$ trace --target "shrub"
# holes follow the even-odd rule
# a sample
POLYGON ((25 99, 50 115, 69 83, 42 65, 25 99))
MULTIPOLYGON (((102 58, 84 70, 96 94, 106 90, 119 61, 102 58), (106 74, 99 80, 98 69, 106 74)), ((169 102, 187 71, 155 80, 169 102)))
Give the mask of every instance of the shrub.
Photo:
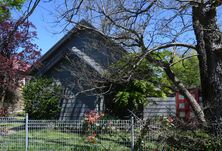
POLYGON ((85 117, 83 125, 83 130, 84 134, 88 135, 87 137, 87 141, 90 143, 94 143, 95 145, 96 141, 97 131, 99 126, 97 122, 97 121, 101 119, 104 115, 103 113, 98 113, 95 111, 89 111, 86 115, 85 113, 85 117))
POLYGON ((221 151, 222 149, 222 140, 220 135, 216 135, 214 134, 215 132, 210 131, 209 127, 202 127, 197 123, 186 123, 175 118, 173 120, 172 116, 167 118, 160 118, 160 120, 147 120, 145 125, 143 129, 141 130, 135 146, 138 150, 142 148, 149 148, 149 147, 153 148, 153 150, 157 151, 164 150, 169 151, 173 150, 178 151, 221 151), (146 141, 146 138, 150 138, 151 137, 152 138, 152 142, 150 142, 146 141))
POLYGON ((167 144, 174 147, 177 150, 181 149, 189 151, 195 150, 194 151, 198 150, 211 151, 221 150, 222 149, 221 142, 221 138, 218 137, 210 134, 210 133, 204 130, 200 129, 196 130, 190 130, 184 131, 186 130, 180 131, 173 131, 173 134, 171 133, 166 140, 167 144))
POLYGON ((23 94, 25 106, 25 111, 30 115, 28 116, 32 119, 56 119, 59 117, 60 111, 59 103, 61 94, 61 87, 58 85, 54 83, 52 79, 40 78, 30 81, 23 89, 23 94))
POLYGON ((104 115, 103 113, 96 113, 98 112, 91 110, 93 111, 89 111, 87 114, 86 112, 83 125, 83 132, 86 134, 91 134, 89 135, 96 133, 97 127, 98 127, 97 124, 98 124, 97 121, 101 119, 104 115))

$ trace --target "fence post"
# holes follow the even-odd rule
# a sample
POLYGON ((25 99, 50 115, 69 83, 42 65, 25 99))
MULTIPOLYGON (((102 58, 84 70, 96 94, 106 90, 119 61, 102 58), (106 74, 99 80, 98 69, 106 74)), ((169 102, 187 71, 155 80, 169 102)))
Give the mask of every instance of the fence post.
POLYGON ((134 118, 132 115, 131 120, 131 151, 134 151, 134 118))
POLYGON ((28 113, 26 113, 25 126, 26 136, 26 140, 25 145, 26 151, 28 151, 28 113))

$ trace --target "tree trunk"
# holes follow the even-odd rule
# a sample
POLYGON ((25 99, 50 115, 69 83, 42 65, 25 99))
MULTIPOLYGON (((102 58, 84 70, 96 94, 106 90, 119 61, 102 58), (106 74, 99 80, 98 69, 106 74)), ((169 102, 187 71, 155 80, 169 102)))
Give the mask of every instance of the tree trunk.
POLYGON ((197 52, 199 56, 200 70, 201 82, 202 92, 202 96, 204 108, 205 115, 207 119, 210 123, 212 121, 221 120, 222 116, 222 59, 222 37, 219 28, 216 23, 216 6, 199 5, 197 6, 193 6, 192 10, 193 22, 193 26, 197 41, 197 52))
POLYGON ((179 90, 180 92, 181 93, 187 98, 194 112, 194 113, 199 121, 203 126, 206 126, 206 122, 204 113, 202 109, 195 99, 192 95, 186 88, 179 80, 172 71, 169 66, 166 66, 164 69, 166 73, 169 78, 179 90))
POLYGON ((0 90, 0 108, 4 108, 5 106, 4 107, 5 94, 5 90, 0 90))
POLYGON ((206 126, 207 123, 206 122, 204 113, 202 109, 195 99, 192 95, 180 81, 175 75, 171 69, 169 64, 165 64, 165 63, 152 58, 151 56, 147 56, 146 58, 151 62, 156 64, 158 66, 163 67, 163 68, 166 73, 168 77, 172 82, 178 89, 188 100, 198 120, 202 125, 202 126, 206 126))

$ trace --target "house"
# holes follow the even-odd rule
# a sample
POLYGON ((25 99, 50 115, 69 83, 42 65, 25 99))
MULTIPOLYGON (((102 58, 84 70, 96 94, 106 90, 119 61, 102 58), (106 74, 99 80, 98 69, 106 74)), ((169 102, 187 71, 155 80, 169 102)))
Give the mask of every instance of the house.
POLYGON ((126 52, 125 50, 103 34, 97 30, 90 24, 83 20, 51 48, 46 54, 41 57, 40 61, 41 67, 32 69, 32 74, 39 76, 45 76, 53 78, 55 82, 60 84, 63 89, 63 96, 60 103, 62 108, 60 116, 60 120, 68 120, 81 119, 87 111, 92 110, 102 111, 104 108, 104 98, 101 94, 97 94, 94 90, 97 82, 101 79, 103 74, 107 73, 107 68, 113 63, 120 59, 126 52))
MULTIPOLYGON (((49 50, 46 54, 41 57, 40 61, 41 67, 32 69, 32 74, 39 76, 46 76, 54 79, 54 81, 61 85, 63 89, 63 95, 60 103, 62 110, 61 108, 60 120, 68 120, 81 119, 85 113, 91 110, 104 111, 104 99, 108 100, 106 95, 106 97, 98 93, 95 90, 102 78, 105 73, 106 75, 109 66, 119 60, 127 52, 122 48, 90 24, 83 20, 78 24, 49 50)), ((176 116, 176 97, 169 97, 167 98, 148 98, 149 106, 144 107, 143 114, 144 119, 156 116, 176 116)))

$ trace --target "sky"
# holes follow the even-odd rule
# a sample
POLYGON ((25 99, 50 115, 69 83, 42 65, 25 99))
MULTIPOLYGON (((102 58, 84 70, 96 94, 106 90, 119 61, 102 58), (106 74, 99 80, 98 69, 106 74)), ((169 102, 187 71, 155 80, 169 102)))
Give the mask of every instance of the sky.
POLYGON ((35 25, 37 29, 38 39, 37 38, 35 42, 42 50, 42 54, 43 54, 51 48, 64 34, 63 31, 61 34, 62 27, 60 27, 53 22, 55 22, 55 18, 53 14, 52 14, 54 10, 54 5, 52 2, 46 3, 45 4, 42 0, 39 5, 37 7, 35 11, 31 17, 30 16, 30 21, 35 25))
MULTIPOLYGON (((41 50, 42 48, 42 55, 50 49, 56 42, 60 40, 65 33, 60 31, 62 30, 62 27, 56 24, 55 21, 55 13, 54 15, 55 10, 55 6, 53 2, 46 2, 43 0, 41 0, 40 4, 37 7, 34 12, 29 19, 36 27, 37 35, 38 39, 37 39, 33 42, 38 45, 41 50)), ((15 16, 15 17, 20 15, 20 12, 13 12, 13 16, 15 16)), ((25 5, 23 9, 25 10, 25 5)))
MULTIPOLYGON (((62 3, 62 1, 56 1, 57 2, 56 4, 54 3, 55 1, 46 0, 41 0, 40 4, 39 4, 34 12, 29 19, 36 27, 37 35, 38 39, 37 39, 33 42, 36 43, 42 50, 42 55, 50 49, 56 42, 60 40, 65 33, 63 32, 62 31, 63 27, 61 27, 61 24, 59 25, 55 23, 56 19, 57 16, 55 15, 57 10, 56 7, 60 3, 62 3)), ((14 17, 15 16, 18 16, 20 12, 13 12, 14 17)), ((221 26, 222 23, 222 17, 220 17, 218 21, 221 26)), ((219 17, 222 12, 222 9, 219 9, 218 14, 219 17)), ((23 10, 25 10, 26 6, 25 4, 23 10)))

